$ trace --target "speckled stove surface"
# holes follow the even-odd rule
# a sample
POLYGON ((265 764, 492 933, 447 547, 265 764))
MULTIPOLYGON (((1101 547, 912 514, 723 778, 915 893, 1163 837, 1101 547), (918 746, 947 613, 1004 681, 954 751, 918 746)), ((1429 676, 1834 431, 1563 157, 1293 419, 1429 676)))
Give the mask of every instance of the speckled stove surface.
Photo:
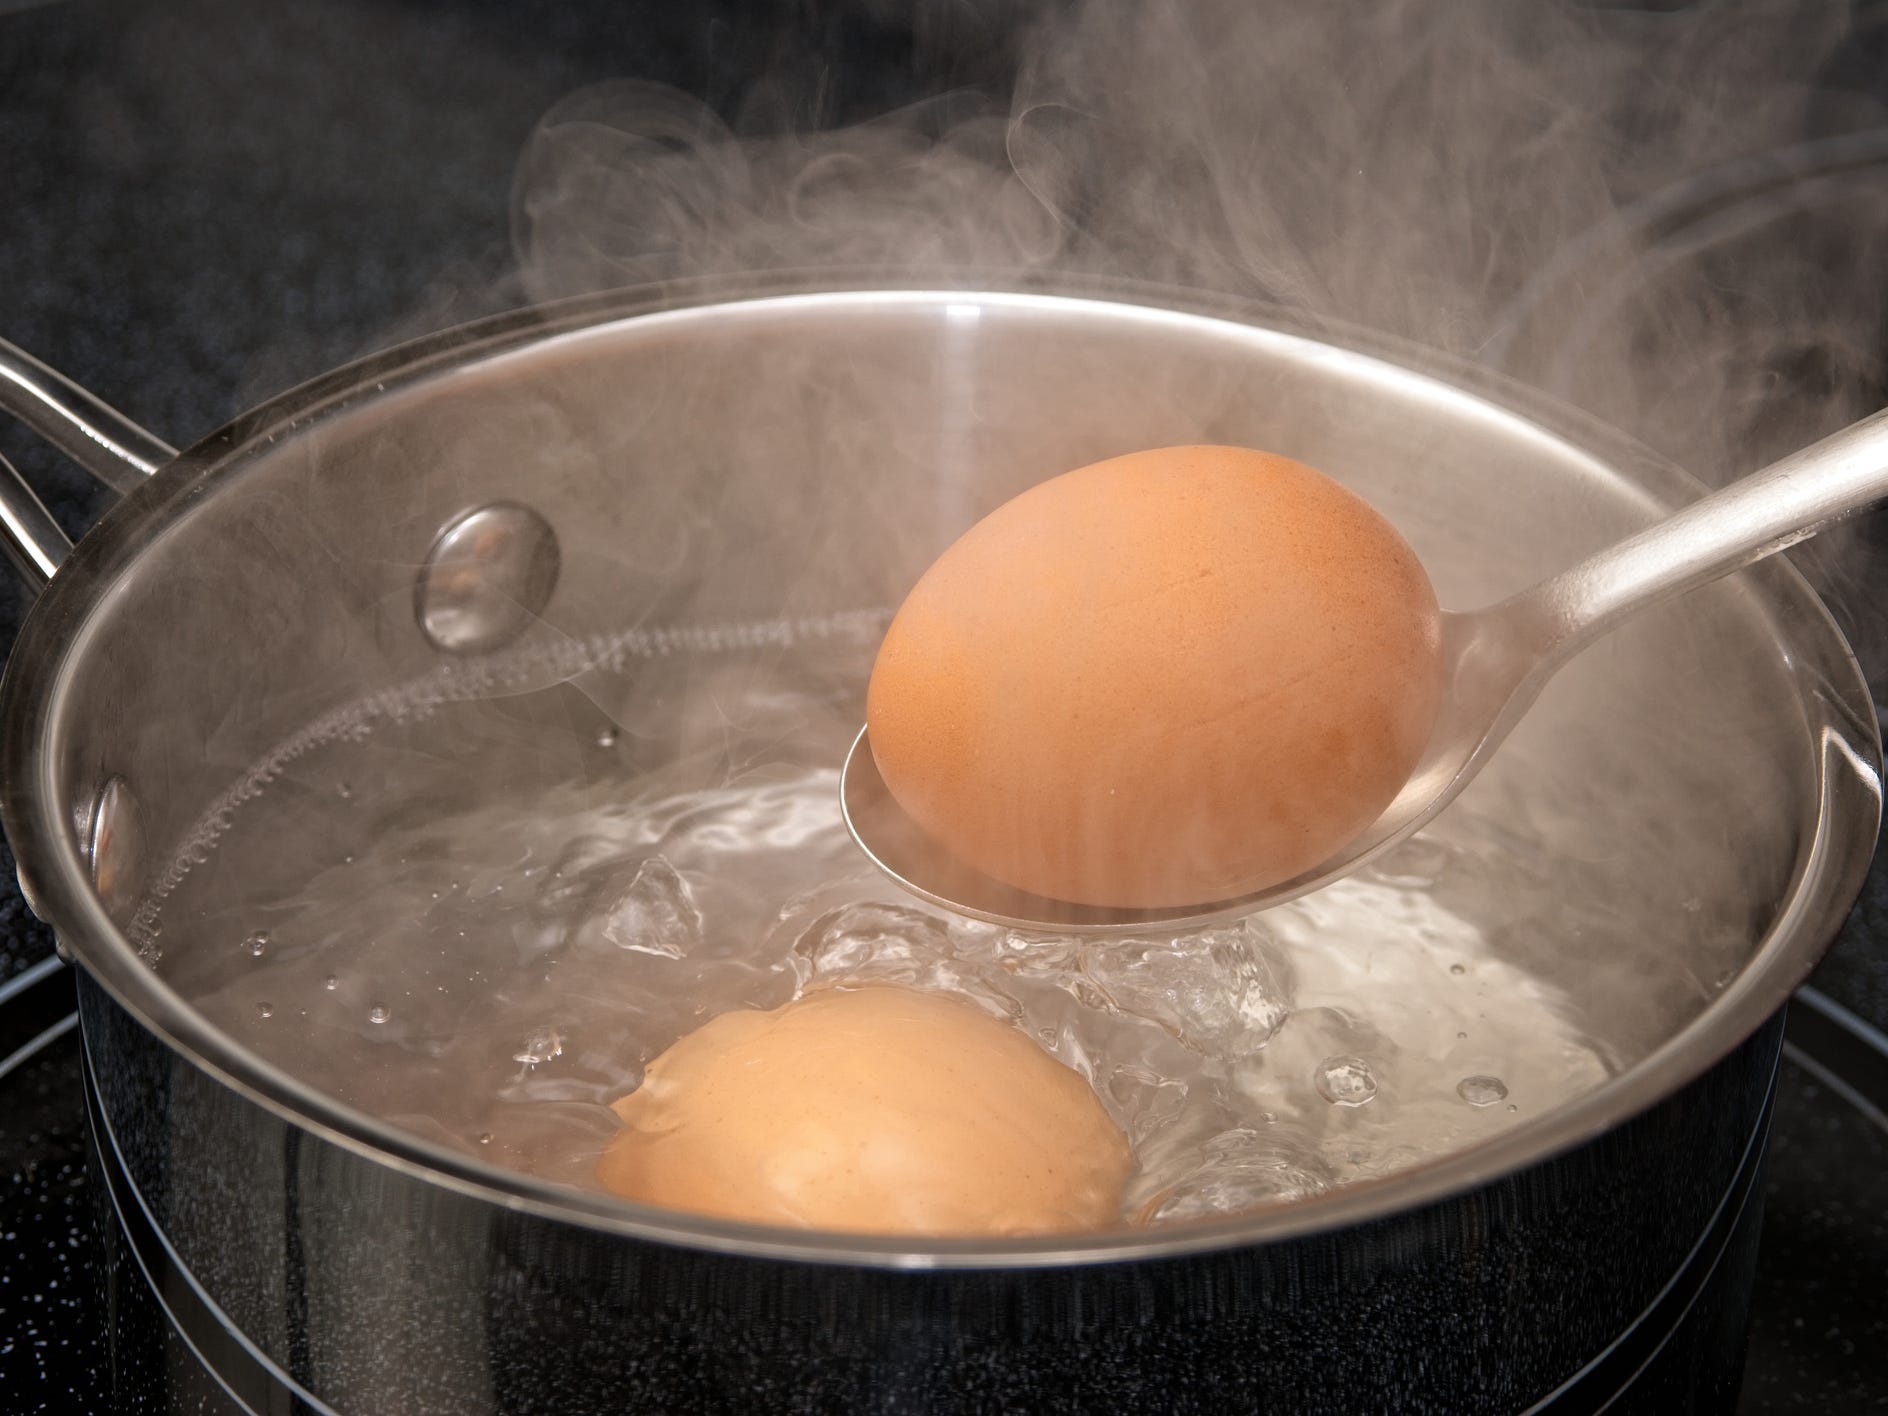
MULTIPOLYGON (((1000 55, 971 43, 944 71, 923 69, 893 6, 578 4, 356 0, 285 8, 196 0, 163 5, 0 0, 0 161, 9 200, 0 222, 0 332, 175 441, 206 432, 257 399, 394 338, 473 317, 507 301, 493 277, 507 268, 511 166, 536 120, 558 97, 587 82, 623 75, 656 78, 724 103, 756 72, 846 75, 826 119, 863 115, 908 98, 1002 76, 1000 55)), ((1748 1412, 1888 1410, 1888 1058, 1874 1029, 1888 1029, 1888 867, 1880 855, 1867 891, 1814 983, 1834 1009, 1798 1004, 1778 1099, 1761 1268, 1743 1407, 1748 1412)), ((0 1007, 0 1173, 0 1406, 19 1412, 100 1410, 101 1353, 76 1033, 61 1030, 70 979, 49 977, 0 1007)), ((74 534, 102 510, 102 496, 19 429, 0 425, 0 445, 74 534)), ((50 936, 22 907, 7 856, 0 864, 0 980, 24 978, 51 954, 50 936)), ((1881 23, 1859 24, 1850 71, 1888 75, 1881 23)), ((9 576, 0 576, 0 644, 11 642, 27 602, 9 576)), ((1888 643, 1874 633, 1856 644, 1878 687, 1888 675, 1888 643)), ((1888 600, 1881 557, 1868 572, 1888 600)))

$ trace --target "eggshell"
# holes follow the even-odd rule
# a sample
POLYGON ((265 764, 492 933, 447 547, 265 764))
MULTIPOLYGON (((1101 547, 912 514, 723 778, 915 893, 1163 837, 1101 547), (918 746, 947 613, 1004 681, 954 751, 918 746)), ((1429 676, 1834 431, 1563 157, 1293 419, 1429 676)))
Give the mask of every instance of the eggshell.
POLYGON ((648 1204, 755 1222, 839 1231, 934 1235, 1012 1235, 1097 1228, 1119 1222, 1122 1190, 1131 1164, 1128 1146, 1084 1078, 1049 1055, 1020 1030, 962 1000, 910 989, 878 986, 854 990, 822 990, 770 1012, 738 1011, 719 1015, 677 1042, 650 1064, 640 1088, 614 1104, 624 1125, 597 1164, 596 1177, 610 1191, 648 1204))
POLYGON ((870 745, 884 782, 907 815, 962 860, 1009 884, 1057 899, 1121 907, 1179 906, 1237 896, 1287 879, 1322 860, 1373 821, 1405 782, 1429 739, 1440 695, 1439 617, 1435 594, 1414 552, 1381 514, 1337 482, 1300 463, 1246 448, 1188 445, 1120 456, 1047 480, 999 507, 949 547, 912 589, 887 631, 867 690, 870 745))

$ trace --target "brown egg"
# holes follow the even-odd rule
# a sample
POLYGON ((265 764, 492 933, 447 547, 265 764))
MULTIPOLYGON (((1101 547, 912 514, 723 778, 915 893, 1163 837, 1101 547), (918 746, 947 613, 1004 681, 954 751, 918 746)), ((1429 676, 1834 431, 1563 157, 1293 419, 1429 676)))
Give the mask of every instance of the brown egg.
POLYGON ((649 1204, 748 1221, 840 1231, 935 1235, 1015 1235, 1096 1228, 1116 1223, 1130 1162, 1128 1146, 1083 1077, 1054 1060, 1021 1031, 962 1000, 901 988, 818 991, 776 1010, 723 1013, 677 1042, 649 1065, 641 1088, 613 1104, 624 1125, 597 1164, 596 1177, 611 1192, 649 1204))
POLYGON ((1058 899, 1122 907, 1182 905, 1234 896, 1285 880, 1325 858, 1377 817, 1412 772, 1433 726, 1441 687, 1437 599, 1415 554, 1382 515, 1332 479, 1287 458, 1235 447, 1187 446, 1119 456, 1048 480, 999 507, 950 546, 915 586, 888 629, 869 684, 867 714, 872 751, 886 785, 905 812, 960 859, 1009 884, 1058 899))

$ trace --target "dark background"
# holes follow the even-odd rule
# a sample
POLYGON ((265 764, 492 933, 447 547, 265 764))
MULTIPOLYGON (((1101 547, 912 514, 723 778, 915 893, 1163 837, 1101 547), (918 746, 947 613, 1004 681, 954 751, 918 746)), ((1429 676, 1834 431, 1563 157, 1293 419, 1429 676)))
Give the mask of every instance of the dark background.
MULTIPOLYGON (((640 75, 678 86, 754 126, 830 126, 959 86, 1002 91, 1011 62, 1006 25, 1020 10, 1003 0, 912 9, 887 3, 530 3, 526 0, 347 0, 282 6, 208 0, 145 4, 0 1, 0 333, 179 446, 208 433, 248 405, 365 351, 511 303, 510 193, 514 163, 541 114, 570 90, 601 79, 640 75)), ((1767 1315, 1760 1314, 1751 1398, 1765 1409, 1876 1410, 1888 1304, 1877 1287, 1844 1288, 1836 1270, 1870 1242, 1878 1284, 1888 1236, 1881 1219, 1884 1133, 1827 1102, 1814 1079, 1796 1079, 1808 1102, 1782 1124, 1766 1242, 1767 1315)), ((77 1102, 70 1076, 54 1071, 0 1104, 0 1169, 12 1168, 0 1229, 0 1371, 37 1374, 0 1397, 8 1409, 66 1409, 81 1390, 57 1361, 88 1358, 76 1141, 59 1120, 77 1102)), ((1888 1030, 1888 875, 1879 856, 1871 885, 1816 981, 1846 1006, 1888 1030)), ((26 473, 75 536, 106 507, 107 496, 18 428, 0 424, 0 450, 26 473)), ((1888 94, 1888 29, 1879 6, 1861 6, 1854 35, 1828 67, 1829 86, 1888 94)), ((0 863, 0 978, 17 973, 50 952, 50 939, 11 891, 11 859, 0 863)), ((1867 613, 1846 614, 1874 683, 1888 677, 1888 640, 1867 613)), ((1888 596, 1880 539, 1842 592, 1864 608, 1888 596)), ((0 578, 0 645, 11 642, 28 599, 10 577, 0 578)))

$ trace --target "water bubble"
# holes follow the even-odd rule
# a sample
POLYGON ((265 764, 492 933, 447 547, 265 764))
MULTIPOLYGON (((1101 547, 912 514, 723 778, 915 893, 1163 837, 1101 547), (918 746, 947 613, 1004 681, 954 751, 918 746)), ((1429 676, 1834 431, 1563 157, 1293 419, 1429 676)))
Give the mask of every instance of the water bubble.
POLYGON ((478 1144, 482 1146, 487 1146, 491 1144, 493 1139, 492 1133, 488 1132, 480 1132, 476 1139, 478 1144))
POLYGON ((1141 1062, 1124 1062, 1113 1069, 1106 1081, 1107 1094, 1124 1118, 1131 1138, 1137 1142, 1153 1132, 1179 1114, 1186 1102, 1187 1084, 1180 1079, 1163 1075, 1158 1069, 1141 1062))
POLYGON ((1310 1141, 1286 1127, 1267 1126, 1262 1129, 1239 1127, 1215 1135, 1200 1148, 1202 1159, 1196 1170, 1144 1205, 1139 1218, 1144 1223, 1172 1223, 1231 1215, 1318 1195, 1331 1187, 1335 1178, 1310 1141))
POLYGON ((257 930, 248 935, 244 942, 243 948, 251 957, 261 957, 265 952, 270 941, 270 934, 264 930, 257 930))
POLYGON ((1467 970, 1465 965, 1460 963, 1450 965, 1449 972, 1453 975, 1458 976, 1462 976, 1466 974, 1467 970))
POLYGON ((353 865, 355 858, 353 854, 347 853, 342 856, 341 861, 342 865, 353 865))
POLYGON ((334 975, 327 975, 323 982, 324 988, 328 991, 335 991, 338 987, 338 977, 334 975))
POLYGON ((606 909, 601 927, 604 938, 624 950, 670 958, 682 958, 701 938, 702 918, 689 885, 664 856, 654 854, 640 863, 631 881, 606 909))
POLYGON ((513 1060, 520 1063, 528 1071, 563 1054, 563 1041, 560 1031, 554 1027, 544 1027, 535 1030, 528 1035, 522 1051, 513 1055, 513 1060))
POLYGON ((612 748, 617 744, 619 737, 617 730, 612 726, 601 730, 597 735, 595 740, 598 747, 606 750, 612 748))
POLYGON ((1325 1059, 1314 1076, 1314 1085, 1321 1096, 1330 1104, 1350 1107, 1363 1106, 1376 1096, 1379 1084, 1364 1059, 1351 1056, 1335 1056, 1325 1059))
POLYGON ((274 1013, 274 1005, 268 1001, 257 1002, 256 1009, 260 1017, 266 1019, 272 1017, 274 1013))
POLYGON ((1366 874, 1394 888, 1417 890, 1427 890, 1433 887, 1446 869, 1452 856, 1451 848, 1436 840, 1418 836, 1397 847, 1366 868, 1366 874))
POLYGON ((391 1017, 390 1009, 382 1004, 377 1003, 370 1006, 367 1017, 370 1023, 377 1025, 386 1023, 391 1017))
POLYGON ((1052 977, 1064 975, 1075 965, 1079 952, 1079 941, 1071 938, 1035 935, 1017 931, 1002 931, 989 939, 986 952, 996 965, 1012 976, 1029 977, 1052 977))
POLYGON ((811 964, 815 978, 877 975, 897 981, 913 981, 915 971, 952 952, 946 924, 934 916, 912 907, 865 902, 841 908, 816 920, 795 944, 795 951, 811 964))
POLYGON ((1508 1090, 1501 1078, 1485 1075, 1473 1075, 1464 1078, 1457 1084, 1456 1093, 1470 1105, 1478 1107, 1488 1106, 1507 1098, 1508 1090))
POLYGON ((1013 1019, 1021 1016, 1021 1005, 980 967, 969 965, 957 956, 950 931, 942 920, 917 908, 867 901, 847 906, 819 917, 794 941, 794 964, 805 988, 834 984, 888 983, 963 995, 1013 1019))
POLYGON ((353 786, 348 782, 342 781, 337 784, 336 791, 337 796, 344 801, 352 798, 354 793, 353 786))
POLYGON ((1267 946, 1268 941, 1253 926, 1243 924, 1162 941, 1110 940, 1096 942, 1082 951, 1081 970, 1116 1010, 1155 1022, 1192 1050, 1205 1054, 1238 1057, 1264 1048, 1290 1015, 1292 1002, 1290 973, 1267 946))

